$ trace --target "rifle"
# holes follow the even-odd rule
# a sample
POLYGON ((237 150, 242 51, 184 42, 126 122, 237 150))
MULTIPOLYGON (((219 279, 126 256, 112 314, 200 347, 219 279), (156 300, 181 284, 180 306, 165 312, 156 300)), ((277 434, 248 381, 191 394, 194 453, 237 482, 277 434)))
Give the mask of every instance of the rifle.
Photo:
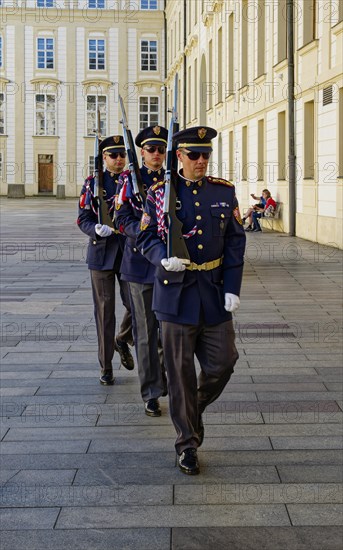
POLYGON ((167 235, 167 258, 175 256, 181 259, 183 263, 190 264, 190 257, 182 232, 182 222, 176 217, 176 204, 177 198, 176 191, 177 169, 177 160, 176 151, 173 147, 173 134, 179 130, 177 106, 178 88, 178 76, 176 73, 174 84, 174 104, 172 110, 168 111, 172 113, 168 134, 167 153, 165 180, 165 187, 163 211, 164 216, 168 230, 167 235))
POLYGON ((146 194, 143 187, 143 183, 140 170, 133 139, 132 134, 128 127, 126 113, 122 97, 119 94, 119 100, 122 113, 122 119, 120 122, 123 126, 123 137, 126 151, 128 156, 129 164, 129 168, 131 176, 133 187, 133 191, 138 200, 144 205, 146 198, 146 194))
POLYGON ((102 153, 100 150, 101 139, 100 122, 100 111, 98 108, 97 115, 97 127, 95 130, 94 155, 95 166, 94 173, 94 198, 97 205, 98 219, 98 223, 108 225, 114 231, 114 224, 109 214, 107 202, 103 199, 103 166, 102 153))

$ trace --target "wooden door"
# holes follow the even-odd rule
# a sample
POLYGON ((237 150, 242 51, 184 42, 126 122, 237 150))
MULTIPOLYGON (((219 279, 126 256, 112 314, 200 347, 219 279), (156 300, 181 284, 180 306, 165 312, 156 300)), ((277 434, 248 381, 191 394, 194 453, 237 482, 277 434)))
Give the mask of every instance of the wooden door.
POLYGON ((44 160, 42 159, 43 155, 39 155, 38 164, 38 189, 39 193, 53 193, 53 168, 52 155, 44 155, 44 160))

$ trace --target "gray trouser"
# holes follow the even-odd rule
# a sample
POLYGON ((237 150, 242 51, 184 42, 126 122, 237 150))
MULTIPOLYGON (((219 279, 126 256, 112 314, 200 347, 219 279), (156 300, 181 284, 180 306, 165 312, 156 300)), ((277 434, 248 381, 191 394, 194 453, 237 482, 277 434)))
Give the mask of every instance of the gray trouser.
POLYGON ((238 358, 238 353, 234 342, 235 338, 232 320, 216 325, 183 325, 162 321, 161 323, 163 348, 168 379, 169 405, 171 418, 177 433, 175 446, 179 455, 187 448, 192 447, 197 448, 199 444, 198 428, 199 415, 203 413, 206 407, 218 398, 233 373, 234 366, 238 358), (200 374, 197 381, 194 359, 194 354, 198 358, 201 368, 200 374))
POLYGON ((131 298, 133 330, 138 368, 141 390, 141 394, 144 401, 154 398, 159 398, 166 389, 165 373, 164 368, 162 351, 159 342, 159 325, 152 308, 152 301, 153 285, 130 282, 129 285, 131 298))
POLYGON ((112 361, 114 353, 114 345, 116 324, 115 307, 115 282, 116 276, 120 287, 120 293, 123 304, 126 309, 124 316, 117 335, 118 339, 132 345, 133 344, 132 333, 132 320, 128 284, 124 281, 120 281, 120 275, 112 270, 101 271, 97 270, 90 270, 94 307, 94 313, 96 325, 98 341, 98 357, 102 374, 112 372, 112 361))

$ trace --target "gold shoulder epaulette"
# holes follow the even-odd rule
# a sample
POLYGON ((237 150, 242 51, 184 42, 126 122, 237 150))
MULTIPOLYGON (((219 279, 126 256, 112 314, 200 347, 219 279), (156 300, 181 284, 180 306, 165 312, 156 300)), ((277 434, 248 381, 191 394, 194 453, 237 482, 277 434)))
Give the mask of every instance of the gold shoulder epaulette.
POLYGON ((153 191, 157 190, 158 188, 164 185, 164 181, 159 181, 161 182, 158 182, 151 186, 150 189, 153 191))
POLYGON ((207 178, 210 183, 225 185, 230 187, 234 187, 234 184, 229 181, 220 178, 216 178, 214 177, 208 176, 207 178))

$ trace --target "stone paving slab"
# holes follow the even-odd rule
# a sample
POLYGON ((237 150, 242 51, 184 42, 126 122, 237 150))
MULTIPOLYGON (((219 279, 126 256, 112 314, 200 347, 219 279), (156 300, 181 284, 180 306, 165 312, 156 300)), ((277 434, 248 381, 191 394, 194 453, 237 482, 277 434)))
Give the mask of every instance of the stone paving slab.
POLYGON ((343 505, 337 504, 310 504, 312 505, 304 504, 288 504, 287 507, 290 517, 292 525, 314 525, 312 526, 323 525, 342 526, 343 522, 343 505))
POLYGON ((169 506, 145 507, 121 506, 103 507, 63 508, 59 516, 55 528, 60 529, 74 529, 81 525, 87 528, 96 528, 105 529, 112 525, 134 528, 155 526, 162 527, 214 526, 223 527, 229 524, 234 526, 253 525, 272 525, 283 526, 291 524, 285 507, 277 504, 272 506, 268 505, 242 505, 238 507, 217 505, 211 506, 202 505, 192 506, 169 506))
POLYGON ((29 548, 33 550, 57 550, 73 548, 73 550, 83 550, 87 549, 96 550, 113 550, 117 549, 128 550, 149 550, 153 549, 164 550, 170 550, 170 529, 166 528, 134 528, 136 529, 109 528, 100 532, 99 529, 85 529, 81 527, 76 530, 50 530, 4 531, 2 534, 1 546, 2 550, 28 550, 29 548))
POLYGON ((324 550, 341 550, 342 544, 342 529, 334 526, 294 527, 224 527, 220 529, 210 528, 173 528, 172 550, 258 550, 324 550))
POLYGON ((60 512, 60 508, 42 508, 36 507, 31 509, 21 508, 5 508, 0 510, 0 522, 1 530, 46 529, 53 529, 60 512))

